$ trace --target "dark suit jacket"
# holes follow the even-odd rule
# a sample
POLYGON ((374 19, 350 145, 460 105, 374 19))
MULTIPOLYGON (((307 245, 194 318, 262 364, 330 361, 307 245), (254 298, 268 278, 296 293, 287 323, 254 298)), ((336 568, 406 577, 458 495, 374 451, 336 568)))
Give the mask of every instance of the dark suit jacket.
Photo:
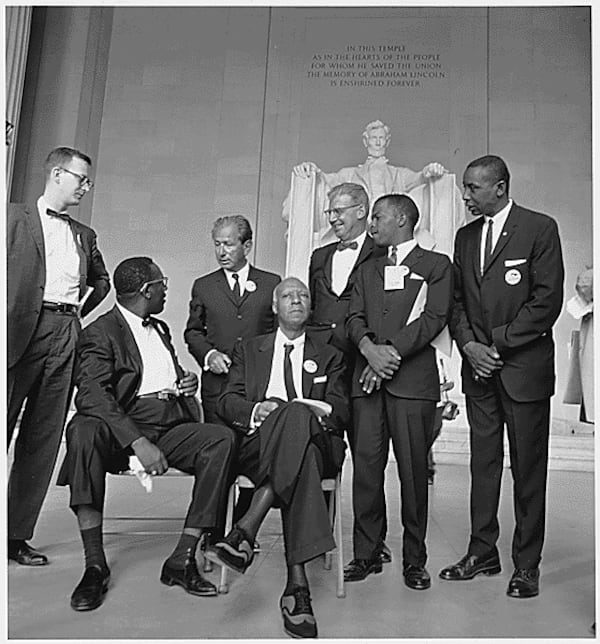
MULTIPOLYGON (((9 204, 7 210, 7 333, 8 367, 14 366, 22 356, 34 333, 41 313, 46 276, 44 241, 41 223, 38 214, 37 205, 9 204)), ((80 257, 80 292, 83 297, 88 286, 94 289, 83 306, 82 315, 86 315, 102 301, 110 289, 109 277, 101 254, 96 245, 96 234, 92 229, 75 220, 71 220, 71 226, 80 257)))
MULTIPOLYGON (((143 363, 136 343, 129 326, 116 306, 87 326, 81 333, 78 341, 74 377, 77 393, 75 402, 78 413, 98 418, 105 422, 121 447, 125 448, 142 435, 135 423, 127 414, 136 399, 141 382, 143 363)), ((175 351, 171 343, 169 330, 165 323, 161 321, 162 328, 173 356, 175 351)), ((186 403, 193 403, 189 407, 195 410, 194 419, 199 421, 199 410, 192 397, 186 397, 186 403)))
MULTIPOLYGON (((401 263, 411 269, 404 281, 404 289, 384 291, 384 269, 387 263, 385 256, 372 259, 361 266, 357 274, 352 293, 346 327, 350 339, 357 347, 363 336, 368 336, 377 344, 391 344, 396 347, 402 359, 400 366, 392 378, 383 380, 383 385, 388 392, 396 396, 405 398, 438 401, 440 396, 439 378, 434 349, 429 344, 439 334, 449 321, 452 298, 452 272, 450 260, 444 255, 416 246, 401 263), (419 317, 407 325, 407 321, 423 282, 427 283, 427 296, 423 312, 419 317)), ((352 381, 351 396, 356 397, 365 396, 358 379, 367 362, 363 356, 358 354, 352 381)))
MULTIPOLYGON (((234 348, 232 365, 227 385, 218 402, 218 413, 233 429, 246 433, 250 428, 251 414, 256 403, 264 401, 270 375, 274 349, 275 332, 237 343, 234 348)), ((328 428, 341 435, 349 423, 349 403, 343 378, 345 367, 342 354, 335 348, 316 339, 307 334, 304 349, 303 363, 311 359, 317 366, 315 373, 310 373, 304 368, 302 374, 303 380, 302 385, 304 397, 325 401, 333 406, 332 414, 324 420, 328 428)))
MULTIPOLYGON (((275 286, 281 281, 278 275, 255 268, 251 265, 248 278, 256 284, 256 290, 252 292, 245 291, 238 306, 235 301, 223 270, 221 269, 197 279, 193 285, 188 318, 184 338, 190 352, 202 369, 206 354, 212 349, 217 349, 231 356, 235 342, 272 331, 275 327, 275 318, 272 308, 272 296, 275 286)), ((207 371, 202 374, 202 388, 208 392, 219 393, 225 378, 207 371)))
MULTIPOLYGON (((483 221, 482 217, 463 227, 457 232, 455 244, 455 281, 454 306, 450 329, 460 351, 468 341, 474 340, 487 345, 494 343, 504 363, 500 373, 501 380, 508 394, 517 401, 532 401, 550 397, 554 391, 554 347, 552 327, 561 310, 563 299, 564 268, 560 241, 556 222, 546 215, 525 209, 513 203, 485 274, 480 276, 480 244, 483 221)), ((472 370, 467 359, 463 358, 462 373, 464 394, 475 395, 483 391, 484 385, 476 383, 472 377, 472 370)))
POLYGON ((310 325, 319 331, 319 337, 335 346, 346 353, 352 349, 352 345, 348 340, 345 329, 345 321, 348 310, 353 285, 358 268, 368 259, 373 256, 377 257, 386 254, 386 249, 375 246, 372 238, 367 236, 353 268, 350 273, 346 287, 339 296, 332 291, 332 259, 337 247, 337 242, 315 249, 311 257, 309 272, 309 286, 312 303, 312 313, 310 325))

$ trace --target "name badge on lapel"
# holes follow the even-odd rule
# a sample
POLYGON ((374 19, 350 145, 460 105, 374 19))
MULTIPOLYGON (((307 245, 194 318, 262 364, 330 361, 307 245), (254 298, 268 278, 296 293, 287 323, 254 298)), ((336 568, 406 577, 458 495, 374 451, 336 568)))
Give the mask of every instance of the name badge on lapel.
POLYGON ((403 290, 404 288, 405 277, 410 273, 410 269, 404 265, 397 266, 384 266, 384 290, 388 291, 391 290, 403 290))
POLYGON ((249 292, 250 293, 256 291, 257 286, 255 282, 251 280, 247 280, 246 284, 245 285, 245 290, 249 292))

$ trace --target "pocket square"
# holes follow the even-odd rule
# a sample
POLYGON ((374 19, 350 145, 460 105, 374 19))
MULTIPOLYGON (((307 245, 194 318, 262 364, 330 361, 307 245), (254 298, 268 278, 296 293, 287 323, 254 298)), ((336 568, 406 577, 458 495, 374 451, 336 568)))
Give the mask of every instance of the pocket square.
POLYGON ((424 277, 416 273, 412 272, 411 273, 409 276, 410 279, 419 280, 424 280, 424 277))
POLYGON ((325 383, 328 379, 328 377, 327 375, 324 375, 320 376, 315 376, 313 380, 313 384, 325 383))
POLYGON ((527 259, 508 259, 504 261, 505 268, 506 267, 511 267, 520 265, 526 263, 527 259))

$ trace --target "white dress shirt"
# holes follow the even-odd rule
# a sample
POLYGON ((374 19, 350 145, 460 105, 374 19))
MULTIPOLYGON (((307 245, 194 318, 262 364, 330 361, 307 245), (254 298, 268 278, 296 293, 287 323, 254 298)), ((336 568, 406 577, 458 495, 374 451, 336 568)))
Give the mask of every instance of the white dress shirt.
POLYGON ((44 301, 74 304, 78 304, 80 297, 80 260, 70 223, 59 217, 47 215, 46 210, 50 208, 42 195, 37 202, 37 207, 43 232, 45 257, 46 277, 43 297, 44 301))
MULTIPOLYGON (((399 266, 413 249, 417 246, 417 242, 413 237, 413 239, 403 242, 395 246, 396 250, 396 265, 399 266)), ((388 258, 390 258, 392 253, 393 246, 388 246, 388 258)))
POLYGON ((232 277, 235 272, 238 276, 238 280, 240 287, 240 295, 244 294, 248 278, 250 265, 247 261, 244 266, 240 270, 236 271, 232 271, 228 269, 223 269, 229 285, 230 289, 233 290, 235 283, 235 279, 232 277))
POLYGON ((302 397, 302 375, 305 335, 304 333, 294 340, 288 339, 279 327, 276 332, 273 356, 269 381, 265 396, 266 398, 275 397, 279 398, 283 400, 287 400, 287 395, 284 378, 284 368, 285 344, 293 344, 294 348, 290 355, 294 385, 295 390, 298 397, 302 397))
POLYGON ((143 319, 117 303, 116 305, 130 327, 142 359, 143 368, 141 381, 138 393, 140 395, 166 390, 176 392, 177 377, 173 360, 171 355, 155 328, 149 324, 146 328, 142 325, 143 319))
POLYGON ((364 244, 366 237, 366 230, 355 239, 350 241, 357 241, 357 249, 347 248, 343 250, 336 249, 332 257, 332 272, 331 279, 332 289, 335 294, 339 296, 344 290, 347 284, 351 272, 356 262, 364 244))
POLYGON ((491 249, 492 253, 497 243, 513 203, 512 199, 509 200, 506 206, 492 217, 484 215, 484 222, 482 227, 482 231, 480 243, 480 270, 482 274, 484 269, 485 251, 485 243, 488 225, 490 220, 493 220, 492 235, 492 244, 491 249))

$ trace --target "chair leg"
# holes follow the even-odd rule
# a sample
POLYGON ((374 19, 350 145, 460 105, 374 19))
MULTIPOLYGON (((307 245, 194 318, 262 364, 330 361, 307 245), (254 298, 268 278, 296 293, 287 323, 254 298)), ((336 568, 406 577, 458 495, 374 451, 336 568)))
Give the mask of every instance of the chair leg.
MULTIPOLYGON (((225 522, 225 536, 231 531, 233 522, 233 513, 235 502, 236 483, 234 482, 230 487, 228 497, 225 522)), ((219 593, 225 594, 229 592, 228 574, 228 570, 226 566, 221 566, 221 572, 220 583, 218 589, 219 593)))
POLYGON ((336 478, 336 484, 334 493, 335 497, 335 530, 334 530, 336 542, 337 566, 337 592, 336 594, 338 598, 344 598, 346 595, 344 583, 344 564, 342 534, 342 501, 341 478, 341 471, 336 478))
MULTIPOLYGON (((336 506, 335 491, 330 491, 332 492, 328 492, 329 496, 328 503, 329 520, 333 532, 337 514, 336 510, 336 506)), ((325 553, 324 558, 324 570, 331 570, 332 566, 332 551, 325 553)))

